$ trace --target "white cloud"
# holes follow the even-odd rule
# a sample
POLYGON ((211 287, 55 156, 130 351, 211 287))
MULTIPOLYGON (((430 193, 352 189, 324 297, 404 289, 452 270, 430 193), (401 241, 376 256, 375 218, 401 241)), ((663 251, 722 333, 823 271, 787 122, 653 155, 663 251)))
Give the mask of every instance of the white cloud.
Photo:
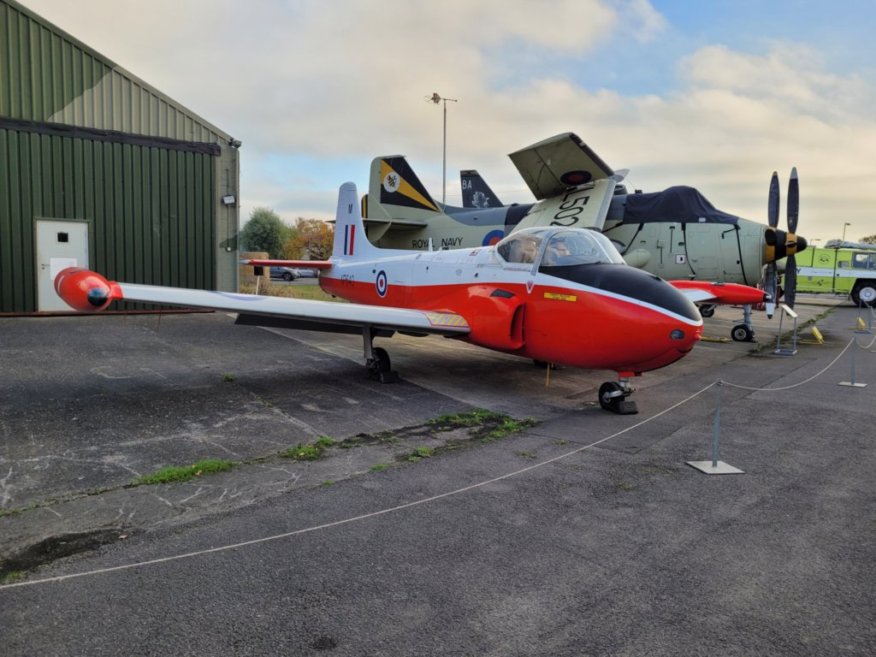
POLYGON ((641 47, 642 58, 661 53, 667 21, 647 0, 563 0, 509 3, 501 0, 412 1, 395 3, 349 0, 270 2, 152 0, 147 7, 131 0, 23 0, 29 6, 243 142, 243 217, 253 205, 270 205, 289 218, 332 213, 337 185, 348 178, 364 185, 372 156, 403 152, 436 196, 441 186, 441 109, 424 101, 433 92, 460 100, 448 107, 448 201, 458 189, 457 169, 478 168, 505 202, 531 199, 506 154, 557 132, 575 131, 613 167, 631 167, 631 182, 650 191, 677 183, 697 186, 722 209, 753 218, 763 218, 769 173, 800 167, 802 195, 801 224, 812 236, 834 237, 834 226, 851 220, 857 234, 876 233, 876 185, 876 123, 872 114, 876 93, 873 81, 854 74, 828 70, 815 46, 774 42, 765 53, 740 52, 729 45, 704 46, 676 62, 674 88, 649 95, 586 87, 568 72, 586 73, 598 52, 641 47), (276 170, 275 157, 306 154, 306 169, 276 170))

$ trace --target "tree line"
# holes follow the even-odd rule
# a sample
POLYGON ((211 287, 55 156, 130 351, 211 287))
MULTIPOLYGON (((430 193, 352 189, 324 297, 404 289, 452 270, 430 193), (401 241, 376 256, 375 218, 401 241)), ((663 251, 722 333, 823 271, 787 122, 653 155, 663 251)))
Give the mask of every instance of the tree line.
POLYGON ((327 260, 331 254, 333 242, 333 227, 324 221, 299 217, 292 226, 283 222, 272 209, 260 207, 253 210, 249 220, 241 230, 239 238, 242 250, 267 252, 272 259, 296 259, 327 260))

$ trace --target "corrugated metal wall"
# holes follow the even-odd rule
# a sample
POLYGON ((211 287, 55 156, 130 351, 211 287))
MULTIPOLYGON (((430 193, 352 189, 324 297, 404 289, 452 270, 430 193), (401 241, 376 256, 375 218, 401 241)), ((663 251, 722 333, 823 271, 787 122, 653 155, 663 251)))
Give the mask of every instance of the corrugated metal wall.
POLYGON ((36 310, 34 220, 40 217, 88 220, 91 267, 112 278, 125 281, 215 289, 236 289, 237 255, 237 207, 221 204, 222 195, 237 194, 237 149, 231 145, 231 138, 105 58, 11 0, 0 0, 0 312, 30 312, 36 310))
POLYGON ((113 280, 213 289, 214 281, 212 202, 213 159, 209 155, 140 146, 0 130, 0 154, 8 154, 8 162, 0 162, 5 172, 0 181, 0 312, 29 312, 36 309, 34 261, 35 254, 33 218, 83 219, 89 222, 90 266, 113 280))

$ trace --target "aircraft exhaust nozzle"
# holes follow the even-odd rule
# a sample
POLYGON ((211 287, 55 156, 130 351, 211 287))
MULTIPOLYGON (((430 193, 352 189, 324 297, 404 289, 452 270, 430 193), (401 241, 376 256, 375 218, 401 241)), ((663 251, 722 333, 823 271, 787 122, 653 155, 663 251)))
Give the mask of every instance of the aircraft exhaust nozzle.
POLYGON ((56 293, 73 309, 82 312, 93 312, 103 310, 113 301, 123 298, 119 285, 94 272, 79 267, 71 267, 63 270, 56 276, 54 283, 56 293))

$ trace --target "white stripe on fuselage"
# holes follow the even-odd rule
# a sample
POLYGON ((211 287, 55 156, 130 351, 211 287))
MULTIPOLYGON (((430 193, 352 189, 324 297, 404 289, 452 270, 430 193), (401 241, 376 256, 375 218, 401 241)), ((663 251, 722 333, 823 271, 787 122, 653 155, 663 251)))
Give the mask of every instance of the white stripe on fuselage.
POLYGON ((533 264, 501 264, 492 246, 479 248, 421 252, 414 255, 398 250, 389 251, 392 255, 375 260, 337 260, 333 268, 324 273, 323 277, 375 285, 378 272, 385 272, 390 286, 418 287, 431 286, 446 287, 460 285, 513 285, 526 286, 527 281, 534 279, 534 286, 552 286, 586 294, 601 296, 625 302, 662 314, 691 326, 702 326, 702 320, 694 320, 657 305, 638 299, 538 272, 533 276, 533 264))

